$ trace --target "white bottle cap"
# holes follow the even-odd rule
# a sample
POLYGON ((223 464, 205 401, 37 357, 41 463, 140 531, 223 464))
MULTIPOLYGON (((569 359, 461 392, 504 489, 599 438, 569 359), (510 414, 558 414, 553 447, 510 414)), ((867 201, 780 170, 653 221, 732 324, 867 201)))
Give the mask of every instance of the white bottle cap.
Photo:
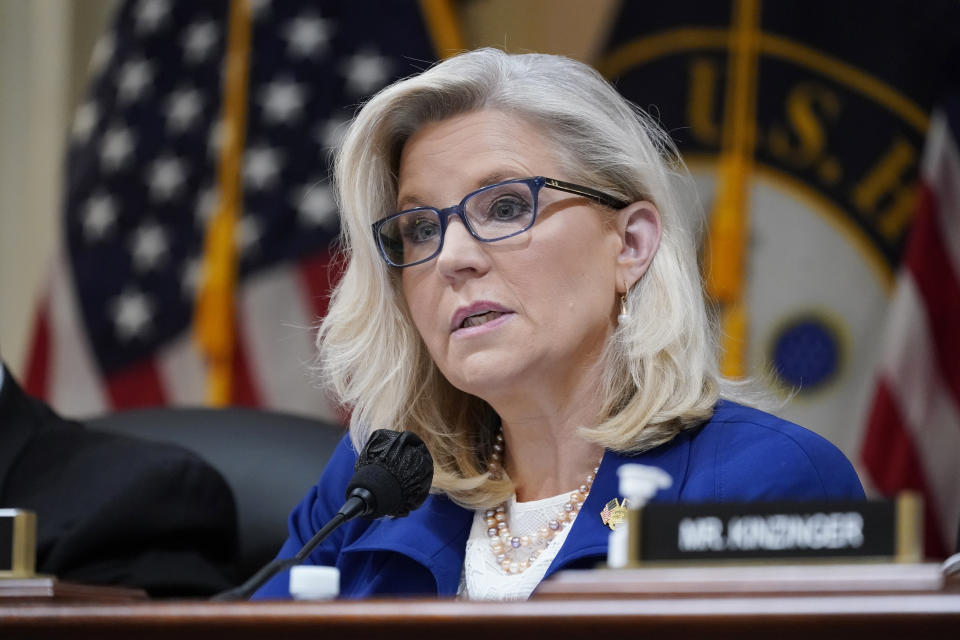
POLYGON ((672 481, 671 476, 658 467, 638 464, 624 464, 617 469, 619 480, 619 493, 627 500, 629 508, 636 509, 645 505, 659 489, 671 487, 672 481))
POLYGON ((290 572, 289 589, 292 597, 297 600, 323 600, 336 598, 339 594, 340 571, 335 567, 304 565, 299 565, 292 568, 290 572))

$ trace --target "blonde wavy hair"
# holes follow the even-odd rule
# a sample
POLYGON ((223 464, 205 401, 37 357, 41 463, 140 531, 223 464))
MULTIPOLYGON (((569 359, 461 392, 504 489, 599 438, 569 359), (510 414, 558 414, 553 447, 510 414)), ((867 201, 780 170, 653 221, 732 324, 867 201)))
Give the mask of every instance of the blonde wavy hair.
POLYGON ((501 502, 514 491, 508 477, 492 480, 485 471, 499 419, 487 403, 453 387, 435 367, 411 319, 399 286, 399 270, 388 267, 377 252, 370 225, 395 209, 400 152, 408 138, 424 124, 483 109, 499 110, 533 125, 556 150, 568 178, 627 201, 650 200, 658 207, 662 220, 662 241, 648 271, 626 296, 631 320, 613 331, 602 355, 602 411, 594 425, 580 429, 583 438, 619 452, 640 452, 670 441, 679 431, 699 424, 710 416, 722 389, 735 390, 718 373, 714 328, 703 295, 697 257, 697 241, 703 224, 698 204, 682 201, 695 193, 688 174, 668 135, 646 114, 623 98, 601 75, 587 65, 559 56, 534 54, 512 55, 489 48, 461 54, 382 90, 361 109, 349 127, 334 160, 334 181, 342 220, 341 248, 345 269, 318 332, 318 363, 322 376, 341 402, 352 408, 349 433, 358 451, 374 428, 410 429, 424 439, 435 460, 434 489, 467 507, 480 508, 501 502))

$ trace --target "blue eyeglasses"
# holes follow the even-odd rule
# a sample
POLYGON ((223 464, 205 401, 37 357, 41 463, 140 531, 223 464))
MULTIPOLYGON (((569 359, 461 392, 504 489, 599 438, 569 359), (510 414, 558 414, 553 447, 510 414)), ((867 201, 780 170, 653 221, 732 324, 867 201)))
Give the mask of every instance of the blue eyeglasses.
POLYGON ((380 254, 387 264, 396 267, 406 267, 426 262, 437 256, 442 250, 443 240, 450 216, 456 215, 475 239, 481 242, 494 242, 515 236, 530 229, 536 221, 539 191, 544 187, 582 196, 608 207, 619 210, 629 203, 591 188, 540 176, 529 178, 509 180, 484 187, 466 195, 458 205, 442 209, 423 207, 398 212, 373 223, 372 229, 380 254))

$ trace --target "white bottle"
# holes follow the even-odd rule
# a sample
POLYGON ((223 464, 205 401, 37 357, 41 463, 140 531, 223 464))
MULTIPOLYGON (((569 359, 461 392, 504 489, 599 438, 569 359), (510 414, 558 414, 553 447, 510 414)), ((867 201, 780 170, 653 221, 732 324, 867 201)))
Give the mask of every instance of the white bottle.
POLYGON ((338 597, 340 589, 340 571, 335 567, 304 565, 291 567, 289 583, 289 591, 294 600, 331 600, 338 597))
MULTIPOLYGON (((636 464, 624 464, 618 468, 619 492, 624 498, 628 508, 632 510, 641 508, 661 489, 670 487, 673 479, 665 472, 658 467, 636 464)), ((627 566, 629 554, 629 519, 617 525, 609 537, 607 564, 609 568, 622 568, 627 566)))

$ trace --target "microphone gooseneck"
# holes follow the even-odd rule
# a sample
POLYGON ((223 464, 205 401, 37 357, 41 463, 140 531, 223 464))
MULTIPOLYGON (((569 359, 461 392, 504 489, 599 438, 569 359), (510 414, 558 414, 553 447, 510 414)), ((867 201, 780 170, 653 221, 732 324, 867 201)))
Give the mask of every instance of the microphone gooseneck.
POLYGON ((294 557, 273 560, 241 585, 216 595, 211 599, 219 601, 247 599, 260 587, 276 574, 300 563, 333 531, 342 524, 359 516, 370 519, 386 516, 403 517, 423 504, 429 492, 433 474, 433 462, 424 442, 413 433, 381 429, 373 432, 360 454, 355 465, 355 472, 347 486, 344 504, 335 516, 314 535, 294 557))

